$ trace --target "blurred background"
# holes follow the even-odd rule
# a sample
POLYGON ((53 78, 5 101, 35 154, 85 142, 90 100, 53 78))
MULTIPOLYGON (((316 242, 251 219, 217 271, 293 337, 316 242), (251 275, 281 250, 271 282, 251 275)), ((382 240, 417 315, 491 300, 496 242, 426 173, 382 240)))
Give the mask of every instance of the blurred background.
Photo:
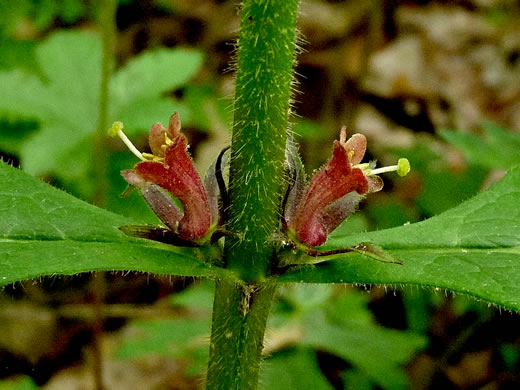
MULTIPOLYGON (((385 176, 385 189, 364 201, 360 210, 338 229, 343 233, 379 229, 420 221, 455 206, 501 179, 506 170, 520 161, 520 4, 514 0, 402 1, 396 0, 346 1, 303 0, 299 19, 300 41, 292 126, 309 174, 326 161, 342 124, 346 124, 350 133, 361 132, 369 138, 368 157, 384 165, 393 164, 398 156, 410 159, 413 171, 405 178, 385 176)), ((261 386, 266 389, 516 389, 520 387, 520 316, 462 296, 410 286, 289 286, 281 290, 269 324, 266 345, 267 358, 261 386)), ((201 389, 208 346, 213 286, 211 282, 120 272, 47 277, 6 286, 0 293, 0 389, 100 389, 101 375, 106 389, 201 389)), ((132 167, 137 161, 119 140, 96 140, 102 60, 102 0, 20 0, 0 2, 0 158, 82 199, 145 223, 159 223, 136 193, 122 199, 126 185, 118 171, 132 167)), ((203 172, 229 142, 232 113, 234 43, 239 27, 239 2, 212 0, 118 0, 114 23, 104 25, 116 33, 107 124, 120 119, 139 150, 147 150, 147 132, 154 122, 167 123, 170 114, 178 110, 197 167, 203 172)))

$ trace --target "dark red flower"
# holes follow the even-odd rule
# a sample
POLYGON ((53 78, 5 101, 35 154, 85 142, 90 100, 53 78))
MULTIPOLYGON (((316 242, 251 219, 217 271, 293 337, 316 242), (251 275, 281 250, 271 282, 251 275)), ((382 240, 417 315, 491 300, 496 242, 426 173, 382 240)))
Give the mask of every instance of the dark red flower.
MULTIPOLYGON (((194 241, 204 238, 218 221, 216 196, 209 197, 199 175, 196 170, 190 157, 187 152, 187 142, 185 136, 180 132, 181 124, 176 112, 171 116, 167 130, 159 123, 153 125, 149 135, 149 143, 153 154, 135 154, 144 161, 139 163, 131 170, 122 171, 122 175, 128 183, 140 189, 143 196, 159 218, 175 233, 183 240, 194 241), (178 208, 171 196, 175 197, 182 203, 183 211, 178 208)), ((207 180, 212 186, 215 180, 207 180)), ((216 195, 215 191, 209 191, 212 195, 216 195)))
POLYGON ((325 243, 329 234, 356 209, 360 201, 369 193, 380 191, 383 186, 383 180, 374 174, 391 170, 398 170, 398 166, 386 168, 379 170, 371 170, 372 164, 360 164, 366 149, 366 138, 360 134, 354 134, 347 142, 346 137, 346 129, 342 128, 339 142, 334 140, 333 156, 312 178, 305 192, 302 165, 295 156, 288 156, 290 166, 294 173, 294 179, 289 192, 284 217, 284 227, 290 237, 298 242, 308 246, 319 246, 325 243))

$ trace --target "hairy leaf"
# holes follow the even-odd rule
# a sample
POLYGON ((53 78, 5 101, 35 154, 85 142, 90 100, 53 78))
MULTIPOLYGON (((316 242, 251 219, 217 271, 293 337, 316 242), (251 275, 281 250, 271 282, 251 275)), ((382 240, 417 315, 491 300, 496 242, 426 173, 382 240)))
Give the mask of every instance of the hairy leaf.
POLYGON ((325 249, 334 249, 354 245, 361 242, 371 242, 381 247, 394 257, 402 261, 403 265, 380 263, 356 253, 337 256, 315 266, 305 266, 292 269, 280 277, 280 282, 385 284, 398 285, 419 285, 450 290, 463 293, 515 310, 520 310, 520 207, 520 167, 511 170, 505 178, 490 189, 465 202, 459 206, 435 217, 422 222, 386 230, 346 236, 336 236, 327 243, 325 249))
POLYGON ((22 172, 4 163, 0 163, 0 181, 3 185, 0 194, 0 285, 43 275, 66 274, 66 275, 98 270, 128 270, 186 276, 195 276, 224 277, 229 274, 219 268, 210 266, 200 261, 201 249, 175 247, 126 236, 118 228, 123 225, 132 224, 132 220, 116 215, 90 205, 33 178, 22 172))

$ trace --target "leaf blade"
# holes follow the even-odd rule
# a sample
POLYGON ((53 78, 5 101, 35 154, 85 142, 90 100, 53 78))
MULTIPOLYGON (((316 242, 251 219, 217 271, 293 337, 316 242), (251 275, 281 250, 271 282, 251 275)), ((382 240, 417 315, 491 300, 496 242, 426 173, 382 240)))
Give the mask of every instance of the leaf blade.
POLYGON ((162 93, 180 86, 188 81, 196 72, 202 62, 202 54, 196 51, 184 49, 168 49, 162 48, 144 53, 133 59, 115 74, 111 82, 111 91, 119 107, 131 106, 134 101, 148 99, 162 93))

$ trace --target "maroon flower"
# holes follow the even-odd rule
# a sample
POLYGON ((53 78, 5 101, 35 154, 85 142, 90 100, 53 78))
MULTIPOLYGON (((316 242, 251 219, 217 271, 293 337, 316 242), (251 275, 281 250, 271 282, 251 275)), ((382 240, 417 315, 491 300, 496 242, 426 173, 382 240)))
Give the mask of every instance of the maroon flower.
MULTIPOLYGON (((152 154, 140 153, 134 147, 129 145, 130 149, 143 161, 139 163, 131 170, 122 171, 122 175, 128 183, 140 189, 142 195, 162 222, 166 225, 183 240, 194 241, 205 238, 218 221, 218 211, 216 193, 213 189, 207 191, 187 152, 187 142, 185 136, 180 132, 181 124, 176 112, 171 116, 168 129, 158 123, 152 126, 149 136, 149 142, 152 154), (175 197, 182 203, 183 211, 178 208, 171 196, 175 197), (208 192, 213 196, 208 196, 208 192)), ((120 128, 115 128, 115 132, 119 134, 128 145, 126 136, 122 133, 120 128)), ((214 186, 215 180, 207 179, 207 183, 214 186)))
POLYGON ((329 234, 356 209, 360 201, 369 193, 380 191, 383 186, 383 180, 374 174, 394 170, 401 174, 409 170, 409 164, 405 167, 408 162, 404 159, 400 160, 399 165, 375 170, 371 169, 374 164, 360 164, 366 149, 366 137, 360 134, 354 134, 347 142, 346 137, 346 129, 342 127, 339 141, 334 141, 333 156, 312 178, 305 193, 302 165, 294 154, 288 156, 288 162, 294 173, 294 178, 292 186, 289 191, 284 216, 284 228, 291 239, 307 246, 319 246, 325 243, 329 234))
MULTIPOLYGON (((222 176, 222 166, 226 166, 224 150, 210 168, 203 184, 186 150, 187 144, 185 136, 180 132, 181 126, 177 113, 171 116, 167 130, 159 123, 152 125, 149 136, 149 142, 152 153, 140 153, 122 132, 122 123, 116 121, 110 131, 112 135, 118 134, 133 153, 142 160, 131 170, 122 170, 122 175, 129 184, 139 189, 144 198, 158 217, 181 242, 198 245, 206 242, 218 229, 219 218, 218 197, 220 196, 225 208, 227 195, 222 176), (182 205, 182 212, 172 198, 177 198, 182 205)), ((410 169, 407 159, 400 159, 398 165, 373 170, 374 164, 360 164, 366 149, 366 138, 360 134, 355 134, 347 141, 345 128, 341 128, 340 141, 334 141, 333 156, 314 176, 306 189, 303 166, 294 148, 288 147, 287 162, 293 176, 287 195, 283 217, 283 227, 289 237, 297 244, 307 247, 319 246, 325 243, 329 234, 356 209, 360 201, 368 194, 382 189, 383 182, 376 174, 395 170, 403 177, 410 169)))

